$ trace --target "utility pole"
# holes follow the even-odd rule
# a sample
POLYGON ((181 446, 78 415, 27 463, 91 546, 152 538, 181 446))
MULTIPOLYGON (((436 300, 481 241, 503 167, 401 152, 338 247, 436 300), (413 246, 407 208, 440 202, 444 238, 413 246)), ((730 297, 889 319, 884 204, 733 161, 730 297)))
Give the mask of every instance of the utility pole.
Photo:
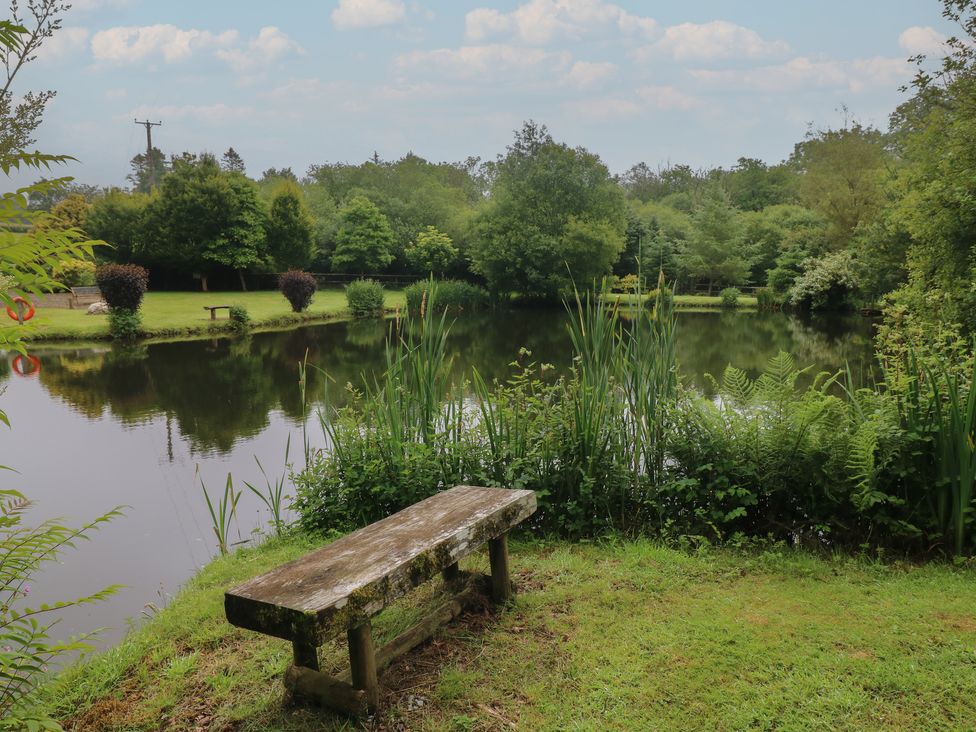
POLYGON ((140 121, 135 118, 134 123, 145 127, 147 138, 147 156, 146 160, 149 171, 149 188, 151 190, 156 181, 156 176, 151 133, 152 126, 162 126, 161 121, 155 123, 148 121, 140 121))

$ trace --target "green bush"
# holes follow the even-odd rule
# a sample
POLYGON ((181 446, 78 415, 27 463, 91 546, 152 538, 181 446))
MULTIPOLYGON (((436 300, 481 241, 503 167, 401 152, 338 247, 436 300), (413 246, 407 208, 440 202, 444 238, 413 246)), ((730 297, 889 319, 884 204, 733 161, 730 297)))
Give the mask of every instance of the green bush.
POLYGON ((732 287, 724 288, 720 293, 721 303, 723 307, 730 308, 734 308, 738 306, 738 300, 742 293, 738 288, 732 287))
POLYGON ((96 265, 92 261, 77 259, 62 262, 52 271, 52 278, 66 287, 78 287, 95 286, 96 265))
POLYGON ((124 341, 133 340, 138 337, 142 332, 142 325, 139 311, 125 308, 112 307, 109 311, 109 331, 112 338, 116 340, 124 341))
POLYGON ((775 291, 768 287, 756 289, 756 295, 758 307, 762 310, 777 310, 781 309, 784 303, 784 298, 777 295, 775 291))
POLYGON ((243 305, 235 304, 229 308, 229 318, 235 330, 241 331, 245 331, 249 329, 251 322, 251 318, 247 310, 243 305))
POLYGON ((407 309, 412 312, 419 312, 423 303, 430 300, 429 294, 432 283, 436 294, 436 305, 439 310, 462 311, 469 311, 487 307, 490 301, 489 293, 484 288, 465 281, 457 280, 446 280, 440 281, 426 280, 409 285, 405 290, 407 309))
POLYGON ((311 274, 298 270, 290 270, 279 275, 279 289, 291 305, 293 312, 300 313, 308 308, 317 289, 317 282, 311 274))
POLYGON ((111 309, 117 309, 135 311, 139 309, 144 295, 148 287, 148 271, 141 266, 130 264, 103 264, 96 269, 96 281, 102 297, 111 309))
POLYGON ((346 288, 346 297, 348 306, 354 317, 367 317, 380 315, 384 310, 385 293, 381 284, 371 279, 361 279, 351 282, 346 288))

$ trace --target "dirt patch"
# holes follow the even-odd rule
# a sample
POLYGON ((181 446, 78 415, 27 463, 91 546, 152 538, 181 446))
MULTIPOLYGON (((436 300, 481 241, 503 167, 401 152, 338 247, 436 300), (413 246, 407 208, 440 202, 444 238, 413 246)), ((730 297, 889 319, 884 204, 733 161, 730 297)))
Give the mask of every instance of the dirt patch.
POLYGON ((976 614, 972 615, 952 615, 945 613, 936 613, 936 617, 945 625, 949 628, 967 633, 976 633, 976 614))

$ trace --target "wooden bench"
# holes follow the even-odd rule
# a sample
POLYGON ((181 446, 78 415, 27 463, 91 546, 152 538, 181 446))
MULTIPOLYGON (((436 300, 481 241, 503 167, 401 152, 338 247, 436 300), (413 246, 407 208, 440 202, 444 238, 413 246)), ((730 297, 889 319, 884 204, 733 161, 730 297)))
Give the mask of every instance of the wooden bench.
POLYGON ((225 309, 229 310, 231 306, 227 305, 222 305, 218 306, 203 306, 204 310, 210 310, 210 320, 216 320, 216 311, 220 309, 225 309))
POLYGON ((102 296, 100 290, 97 286, 81 286, 70 288, 70 293, 69 308, 74 309, 78 307, 85 307, 101 300, 102 296))
POLYGON ((379 703, 378 670, 426 640, 488 592, 496 602, 507 602, 512 592, 508 561, 507 532, 536 511, 535 492, 458 485, 228 591, 225 595, 225 615, 233 625, 292 641, 295 662, 285 674, 285 686, 297 700, 310 701, 353 715, 376 709, 379 703), (439 572, 456 593, 454 599, 378 650, 374 650, 370 618, 439 572), (333 678, 319 670, 317 647, 344 631, 348 638, 351 674, 345 678, 333 678), (491 578, 459 572, 458 562, 488 543, 491 578))

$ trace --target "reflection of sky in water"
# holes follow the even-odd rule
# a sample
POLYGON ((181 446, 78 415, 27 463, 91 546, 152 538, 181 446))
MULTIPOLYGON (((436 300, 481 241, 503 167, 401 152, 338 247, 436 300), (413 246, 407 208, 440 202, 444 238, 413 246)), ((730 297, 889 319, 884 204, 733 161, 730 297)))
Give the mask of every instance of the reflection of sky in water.
MULTIPOLYGON (((147 603, 160 605, 213 554, 214 542, 200 484, 193 479, 197 465, 212 495, 221 493, 229 471, 241 489, 245 480, 263 486, 254 457, 259 458, 272 479, 281 471, 286 440, 291 435, 293 461, 300 458, 302 408, 297 384, 298 364, 304 357, 330 374, 309 370, 309 396, 318 404, 327 383, 333 399, 343 400, 345 386, 382 369, 386 325, 380 322, 339 323, 248 337, 146 345, 123 351, 104 345, 75 349, 37 348, 43 367, 38 377, 23 378, 10 374, 10 356, 0 359, 0 399, 14 426, 2 432, 0 464, 12 465, 20 472, 0 475, 0 487, 19 488, 36 502, 26 518, 29 523, 60 515, 75 525, 117 505, 127 505, 126 514, 65 555, 35 582, 30 600, 37 603, 77 596, 117 582, 128 586, 106 603, 72 611, 57 633, 64 636, 104 625, 106 641, 116 640, 125 632, 127 619, 139 617, 147 603)), ((862 319, 805 323, 781 314, 737 313, 680 313, 678 353, 683 373, 694 385, 705 388, 704 371, 719 376, 729 361, 755 375, 779 349, 795 353, 798 363, 835 371, 849 361, 856 371, 870 363, 870 326, 862 319)), ((506 378, 520 347, 531 349, 533 361, 567 367, 571 355, 562 311, 525 311, 464 317, 455 323, 451 340, 456 374, 469 373, 473 365, 487 378, 506 378)), ((268 520, 257 499, 246 492, 239 505, 240 531, 233 540, 243 540, 268 520)), ((322 441, 317 425, 309 431, 314 445, 322 441)))

